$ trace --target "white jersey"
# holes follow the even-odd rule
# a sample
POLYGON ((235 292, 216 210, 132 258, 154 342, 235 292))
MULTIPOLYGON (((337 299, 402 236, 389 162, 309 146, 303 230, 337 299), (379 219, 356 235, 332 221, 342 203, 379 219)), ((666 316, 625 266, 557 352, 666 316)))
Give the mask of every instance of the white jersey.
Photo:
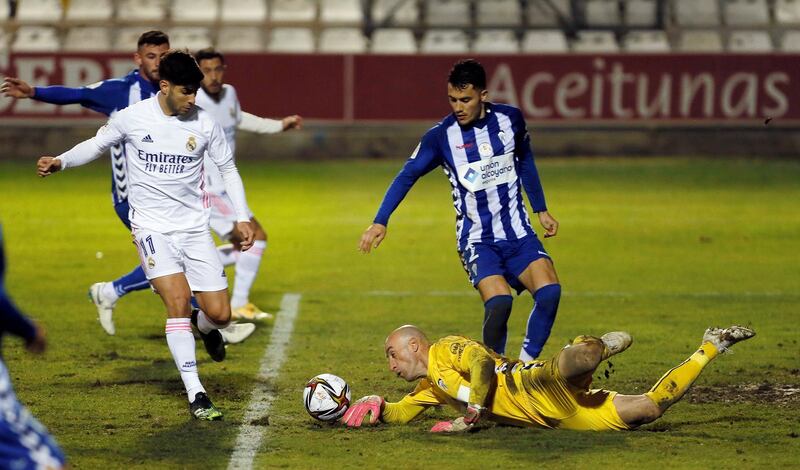
MULTIPOLYGON (((242 119, 242 113, 235 88, 227 84, 223 84, 218 101, 209 96, 202 87, 197 91, 196 100, 196 105, 208 112, 223 128, 228 145, 235 154, 235 139, 236 129, 242 119)), ((206 176, 207 191, 220 195, 224 190, 222 178, 216 166, 207 161, 205 170, 206 176)))
POLYGON ((233 160, 233 154, 220 124, 208 113, 196 107, 183 116, 167 116, 161 109, 157 96, 122 109, 100 129, 95 137, 82 143, 60 156, 63 168, 81 165, 98 157, 112 145, 124 141, 130 182, 129 203, 131 207, 129 215, 132 227, 166 233, 177 231, 199 231, 208 229, 210 206, 204 179, 204 161, 208 159, 214 163, 224 176, 225 186, 234 205, 238 221, 248 221, 244 190, 233 160))

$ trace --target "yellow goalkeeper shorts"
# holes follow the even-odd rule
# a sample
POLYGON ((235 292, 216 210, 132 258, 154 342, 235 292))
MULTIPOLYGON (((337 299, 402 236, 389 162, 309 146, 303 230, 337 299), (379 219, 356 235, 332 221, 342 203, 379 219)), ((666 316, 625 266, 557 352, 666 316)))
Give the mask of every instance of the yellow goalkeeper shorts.
POLYGON ((600 431, 607 430, 625 430, 630 429, 619 416, 613 403, 613 399, 617 393, 612 391, 581 389, 570 384, 558 371, 558 361, 560 354, 547 361, 537 361, 537 365, 522 372, 525 391, 529 397, 528 403, 534 413, 542 418, 546 427, 563 429, 600 431))

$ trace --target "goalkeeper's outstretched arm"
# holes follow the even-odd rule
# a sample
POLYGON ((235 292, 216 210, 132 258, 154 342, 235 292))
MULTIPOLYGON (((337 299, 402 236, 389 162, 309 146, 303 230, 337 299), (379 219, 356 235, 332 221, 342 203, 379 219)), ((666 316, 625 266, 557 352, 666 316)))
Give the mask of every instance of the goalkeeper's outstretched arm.
POLYGON ((403 397, 400 401, 387 403, 382 396, 373 395, 364 397, 355 402, 347 411, 341 421, 349 427, 359 427, 364 424, 375 424, 379 421, 390 424, 406 424, 431 406, 446 404, 433 391, 430 382, 424 379, 420 381, 414 391, 403 397), (370 419, 365 423, 365 418, 370 419))

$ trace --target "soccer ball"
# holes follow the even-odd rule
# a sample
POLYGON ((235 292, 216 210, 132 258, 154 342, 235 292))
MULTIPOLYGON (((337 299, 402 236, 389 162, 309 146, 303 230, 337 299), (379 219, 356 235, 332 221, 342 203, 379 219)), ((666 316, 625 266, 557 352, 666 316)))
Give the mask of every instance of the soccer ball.
POLYGON ((340 418, 345 412, 350 404, 351 394, 349 385, 341 378, 332 374, 320 374, 308 381, 305 386, 303 393, 304 406, 308 413, 313 417, 322 421, 334 421, 340 418))

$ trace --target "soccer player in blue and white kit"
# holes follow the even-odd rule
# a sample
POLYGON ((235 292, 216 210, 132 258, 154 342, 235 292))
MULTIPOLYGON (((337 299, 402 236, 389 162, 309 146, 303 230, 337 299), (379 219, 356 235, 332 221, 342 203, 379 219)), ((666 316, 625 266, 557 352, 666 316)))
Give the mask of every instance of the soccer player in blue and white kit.
MULTIPOLYGON (((12 386, 9 374, 4 362, 0 359, 0 468, 5 469, 34 470, 63 468, 65 464, 64 454, 45 428, 17 399, 12 386)), ((24 339, 28 350, 34 353, 42 353, 46 347, 46 341, 43 331, 20 312, 5 292, 4 282, 5 262, 3 246, 2 227, 0 227, 0 340, 6 331, 24 339)))
MULTIPOLYGON (((77 104, 109 116, 135 103, 154 96, 158 90, 158 69, 161 55, 169 49, 169 38, 164 32, 154 30, 143 33, 138 40, 134 58, 137 68, 123 77, 110 79, 79 88, 73 88, 61 86, 33 87, 18 78, 5 78, 0 90, 6 96, 19 99, 28 98, 59 105, 77 104)), ((112 282, 92 284, 89 293, 90 297, 97 308, 100 322, 104 330, 111 335, 115 335, 115 326, 113 322, 113 309, 118 298, 130 292, 150 288, 149 284, 142 268, 138 267, 112 282)), ((129 190, 128 172, 124 145, 113 145, 110 150, 112 165, 111 192, 115 211, 122 223, 130 230, 128 194, 129 190)))
POLYGON ((237 228, 243 236, 241 246, 244 251, 253 246, 254 234, 248 218, 244 188, 222 128, 211 115, 194 105, 196 93, 204 76, 192 56, 185 52, 172 50, 163 55, 159 67, 159 93, 154 97, 135 104, 117 113, 93 138, 83 142, 58 157, 40 157, 38 164, 38 175, 45 177, 59 170, 81 165, 96 159, 112 145, 124 142, 131 186, 129 195, 132 235, 146 276, 167 307, 166 339, 186 389, 193 417, 206 420, 222 419, 222 413, 214 407, 199 379, 191 324, 196 326, 212 359, 219 362, 225 358, 225 348, 219 330, 229 324, 231 315, 225 273, 208 228, 210 207, 203 176, 205 158, 209 158, 218 166, 237 215, 237 228), (191 311, 190 301, 193 294, 203 311, 191 311))
POLYGON ((507 323, 512 307, 511 287, 519 293, 526 289, 534 296, 535 304, 528 321, 520 359, 526 362, 538 357, 550 333, 559 303, 561 288, 552 262, 531 226, 522 197, 523 186, 544 230, 544 237, 556 236, 558 222, 549 214, 530 146, 530 140, 521 111, 515 107, 489 102, 484 68, 472 59, 457 62, 450 72, 447 87, 449 100, 453 113, 429 130, 389 188, 374 220, 362 236, 359 247, 364 254, 378 247, 386 235, 388 219, 418 179, 441 165, 451 185, 456 214, 457 246, 462 262, 472 284, 479 292, 484 303, 483 341, 497 353, 504 354, 507 336, 507 323))

